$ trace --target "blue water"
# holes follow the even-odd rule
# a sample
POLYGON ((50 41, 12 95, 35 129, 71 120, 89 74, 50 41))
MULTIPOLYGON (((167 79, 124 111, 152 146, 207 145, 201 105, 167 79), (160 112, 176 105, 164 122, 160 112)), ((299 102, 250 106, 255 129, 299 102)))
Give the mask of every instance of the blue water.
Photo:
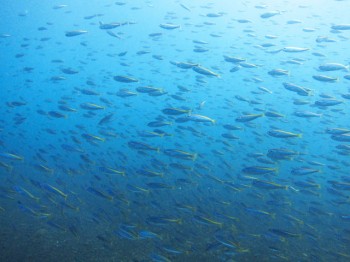
POLYGON ((0 31, 1 65, 0 148, 0 244, 2 261, 293 261, 350 261, 350 132, 349 103, 350 95, 349 48, 350 36, 349 1, 186 1, 67 1, 60 3, 45 1, 2 1, 0 31))

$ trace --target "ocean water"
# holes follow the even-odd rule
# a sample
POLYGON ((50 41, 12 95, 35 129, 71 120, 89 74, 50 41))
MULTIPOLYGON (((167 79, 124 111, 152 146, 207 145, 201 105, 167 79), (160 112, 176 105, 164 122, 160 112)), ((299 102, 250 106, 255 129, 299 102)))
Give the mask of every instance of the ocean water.
POLYGON ((95 0, 85 1, 2 1, 0 31, 1 80, 0 91, 0 261, 326 261, 350 261, 350 69, 350 1, 321 0, 251 1, 148 0, 122 1, 95 0))

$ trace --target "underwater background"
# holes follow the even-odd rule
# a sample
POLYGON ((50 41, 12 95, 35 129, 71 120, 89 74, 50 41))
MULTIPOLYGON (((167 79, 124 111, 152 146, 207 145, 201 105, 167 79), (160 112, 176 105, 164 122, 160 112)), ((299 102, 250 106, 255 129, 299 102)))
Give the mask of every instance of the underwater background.
POLYGON ((1 50, 0 85, 0 247, 1 261, 302 261, 350 261, 350 48, 350 1, 320 0, 253 1, 139 0, 118 2, 105 0, 73 1, 1 1, 0 46, 1 50))

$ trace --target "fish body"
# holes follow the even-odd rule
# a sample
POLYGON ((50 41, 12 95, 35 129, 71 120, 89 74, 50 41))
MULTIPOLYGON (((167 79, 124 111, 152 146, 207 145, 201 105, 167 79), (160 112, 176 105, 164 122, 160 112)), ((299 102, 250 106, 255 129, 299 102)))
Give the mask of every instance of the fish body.
POLYGON ((73 31, 67 31, 65 34, 66 37, 72 37, 77 36, 88 33, 88 31, 84 30, 75 30, 73 31))

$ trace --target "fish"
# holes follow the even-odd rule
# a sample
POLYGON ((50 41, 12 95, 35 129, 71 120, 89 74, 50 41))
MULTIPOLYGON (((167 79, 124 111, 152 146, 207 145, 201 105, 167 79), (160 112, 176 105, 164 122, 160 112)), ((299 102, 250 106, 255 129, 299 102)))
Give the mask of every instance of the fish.
POLYGON ((328 63, 321 65, 319 67, 318 66, 319 70, 324 71, 339 71, 337 70, 347 71, 345 72, 349 71, 349 65, 346 66, 342 64, 338 63, 328 63))
POLYGON ((129 147, 133 149, 141 150, 145 150, 152 151, 160 152, 160 149, 157 147, 153 147, 145 143, 136 141, 129 141, 128 144, 129 147))
POLYGON ((102 118, 98 123, 98 125, 104 125, 111 122, 114 115, 114 113, 111 113, 107 115, 102 118))
POLYGON ((198 65, 197 66, 193 66, 192 69, 196 72, 202 75, 208 76, 212 77, 210 76, 218 77, 219 79, 220 75, 202 66, 198 65))
POLYGON ((350 30, 350 24, 334 24, 336 25, 332 25, 331 28, 331 29, 336 30, 341 30, 339 31, 346 30, 350 30))
POLYGON ((269 76, 270 75, 276 77, 282 76, 286 76, 290 74, 289 71, 282 69, 274 69, 270 71, 268 71, 269 76))
POLYGON ((288 186, 282 185, 269 181, 263 180, 255 179, 252 181, 252 185, 258 188, 271 190, 280 189, 288 189, 288 186))
POLYGON ((310 96, 312 94, 312 90, 311 89, 299 86, 292 83, 290 83, 284 82, 283 84, 285 88, 286 89, 290 91, 296 92, 298 95, 305 96, 310 96))
POLYGON ((277 112, 271 111, 266 111, 268 112, 264 112, 264 115, 268 117, 279 118, 279 117, 283 117, 285 116, 277 112))
POLYGON ((147 125, 147 126, 152 127, 159 127, 170 126, 174 123, 166 121, 165 121, 151 121, 153 122, 149 122, 147 125))
POLYGON ((321 107, 334 106, 338 105, 343 103, 343 101, 336 99, 330 98, 328 99, 322 99, 315 101, 314 105, 317 106, 321 107))
POLYGON ((199 122, 215 124, 216 122, 215 120, 206 116, 201 115, 197 114, 189 114, 191 115, 187 116, 188 121, 199 122))
POLYGON ((309 48, 298 47, 294 47, 290 46, 289 47, 285 47, 281 50, 288 53, 295 53, 304 52, 310 50, 309 48))
POLYGON ((271 137, 282 138, 296 138, 294 137, 301 138, 302 136, 302 134, 298 134, 282 130, 275 129, 273 130, 268 131, 268 135, 273 136, 271 137))
POLYGON ((49 184, 42 184, 42 187, 46 190, 57 195, 62 197, 66 200, 68 196, 69 195, 65 193, 59 189, 49 184))
POLYGON ((291 238, 299 238, 303 235, 299 234, 293 233, 289 231, 273 228, 272 228, 268 230, 270 231, 270 232, 279 236, 291 238))
POLYGON ((239 63, 244 62, 247 60, 244 58, 236 57, 232 56, 224 55, 224 59, 226 62, 235 63, 239 63))
POLYGON ((127 83, 132 83, 139 82, 139 80, 135 78, 127 76, 116 75, 118 76, 114 76, 113 79, 118 82, 127 83))
POLYGON ((116 22, 106 23, 102 23, 104 22, 99 21, 99 29, 105 30, 109 30, 114 29, 121 26, 129 24, 128 22, 124 22, 120 23, 116 22))
POLYGON ((56 111, 50 111, 49 110, 48 115, 54 118, 68 118, 67 115, 61 113, 56 111))
POLYGON ((118 170, 114 168, 102 166, 103 167, 99 167, 99 171, 106 174, 114 175, 118 175, 125 176, 125 171, 118 170))
POLYGON ((299 176, 302 175, 309 175, 314 173, 318 173, 321 171, 317 169, 314 169, 306 167, 301 167, 299 168, 294 168, 291 170, 291 174, 299 176))
POLYGON ((235 119, 236 122, 249 122, 256 119, 264 116, 264 114, 245 114, 240 116, 235 119))
POLYGON ((9 160, 23 161, 24 159, 24 157, 13 153, 5 152, 0 152, 0 158, 1 158, 9 160))
POLYGON ((88 31, 84 30, 75 30, 71 31, 67 31, 65 34, 66 37, 73 37, 88 33, 88 31))
POLYGON ((83 109, 90 110, 101 110, 105 109, 105 107, 92 103, 83 103, 81 105, 80 103, 80 107, 83 109))
POLYGON ((247 174, 256 175, 276 174, 278 171, 278 169, 276 168, 261 166, 250 166, 242 169, 242 172, 247 174))
POLYGON ((333 83, 338 81, 339 79, 334 77, 323 75, 315 75, 312 77, 316 80, 323 82, 331 82, 333 83))
POLYGON ((189 8, 185 5, 181 3, 180 2, 180 6, 186 10, 190 12, 191 12, 191 9, 189 8))
POLYGON ((265 13, 264 13, 260 15, 261 18, 266 19, 273 17, 282 13, 279 11, 270 11, 265 13))
POLYGON ((196 160, 197 156, 197 154, 195 153, 187 152, 182 150, 174 149, 167 149, 163 150, 163 153, 171 157, 187 160, 192 160, 192 161, 196 160))
POLYGON ((162 110, 163 113, 167 115, 178 116, 176 115, 189 114, 191 113, 191 110, 178 108, 166 108, 162 110))
POLYGON ((305 118, 315 118, 322 117, 322 114, 320 114, 308 111, 298 111, 294 112, 294 115, 298 117, 305 118))
POLYGON ((100 197, 111 201, 113 200, 113 196, 107 194, 107 193, 100 191, 100 190, 93 187, 89 187, 88 186, 87 191, 95 195, 100 197))
POLYGON ((173 30, 181 27, 180 25, 176 24, 166 23, 162 23, 164 24, 160 24, 159 27, 164 28, 162 29, 173 30))

